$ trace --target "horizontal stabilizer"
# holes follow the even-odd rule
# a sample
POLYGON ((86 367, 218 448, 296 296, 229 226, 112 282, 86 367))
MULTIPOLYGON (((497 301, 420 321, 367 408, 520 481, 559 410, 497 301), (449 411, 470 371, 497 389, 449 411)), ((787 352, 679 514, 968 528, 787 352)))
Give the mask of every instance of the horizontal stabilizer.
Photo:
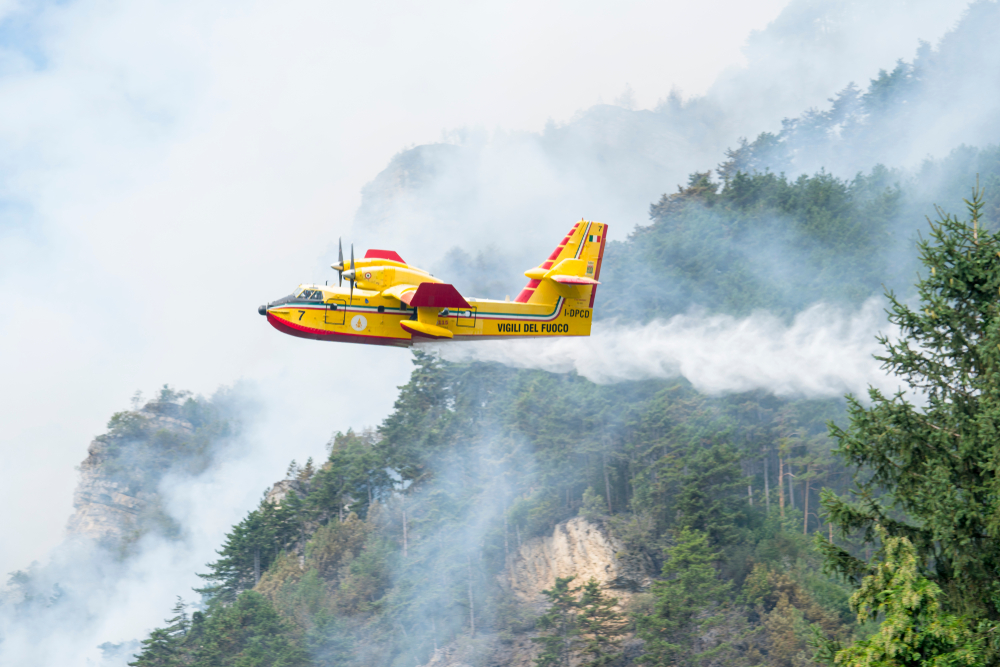
POLYGON ((596 280, 580 276, 558 275, 553 275, 549 277, 556 282, 563 284, 594 285, 601 284, 596 280))
MULTIPOLYGON (((444 283, 421 283, 407 302, 410 307, 463 308, 471 308, 470 304, 464 299, 453 285, 444 283)), ((402 298, 409 296, 409 294, 404 294, 402 298)))
POLYGON ((385 259, 405 264, 406 262, 394 251, 388 250, 370 249, 366 252, 365 259, 385 259))

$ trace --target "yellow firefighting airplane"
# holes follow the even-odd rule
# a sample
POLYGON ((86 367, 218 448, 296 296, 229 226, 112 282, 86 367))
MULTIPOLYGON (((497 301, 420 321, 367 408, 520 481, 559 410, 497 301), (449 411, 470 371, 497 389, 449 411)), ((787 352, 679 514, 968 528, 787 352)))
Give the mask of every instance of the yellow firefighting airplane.
POLYGON ((352 245, 350 264, 345 268, 342 246, 338 263, 331 266, 340 274, 339 286, 302 285, 291 295, 258 308, 271 325, 283 333, 310 339, 408 347, 418 341, 470 340, 559 336, 588 336, 607 234, 607 225, 582 220, 574 226, 544 263, 525 272, 530 281, 513 302, 462 297, 456 288, 403 261, 395 251, 369 250, 363 259, 355 261, 352 245), (341 286, 345 278, 351 283, 349 291, 341 286))

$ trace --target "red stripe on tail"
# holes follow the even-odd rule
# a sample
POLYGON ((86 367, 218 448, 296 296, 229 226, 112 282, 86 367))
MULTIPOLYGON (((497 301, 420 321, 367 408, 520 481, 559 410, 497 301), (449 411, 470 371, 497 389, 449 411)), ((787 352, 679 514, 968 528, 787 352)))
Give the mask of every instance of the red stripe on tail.
MULTIPOLYGON (((600 249, 596 264, 595 271, 594 280, 599 281, 603 255, 608 233, 608 225, 605 224, 600 239, 600 249)), ((596 295, 597 285, 594 285, 592 288, 589 306, 592 310, 594 306, 596 295)))

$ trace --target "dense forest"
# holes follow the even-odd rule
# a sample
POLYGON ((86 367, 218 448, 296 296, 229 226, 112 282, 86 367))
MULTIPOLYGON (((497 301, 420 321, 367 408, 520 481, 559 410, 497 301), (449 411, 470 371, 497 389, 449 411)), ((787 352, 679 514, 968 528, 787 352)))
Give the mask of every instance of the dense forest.
MULTIPOLYGON (((1000 291, 1000 242, 990 230, 996 218, 978 192, 967 220, 944 215, 920 243, 919 310, 891 299, 891 318, 909 338, 887 343, 885 362, 919 393, 919 408, 903 396, 800 401, 757 392, 712 397, 699 394, 682 380, 597 385, 579 377, 479 363, 446 363, 425 352, 414 352, 414 370, 390 414, 375 430, 334 434, 326 462, 289 465, 284 497, 264 501, 230 532, 203 576, 202 599, 190 606, 179 600, 167 623, 145 639, 133 665, 422 665, 445 645, 459 646, 468 664, 504 664, 495 657, 523 636, 533 641, 535 665, 685 664, 798 666, 839 660, 852 664, 915 664, 940 654, 943 664, 981 664, 992 651, 996 606, 995 446, 980 446, 995 430, 995 372, 1000 344, 995 295, 1000 291), (610 532, 624 548, 616 556, 653 575, 649 586, 626 580, 607 586, 564 578, 551 581, 544 608, 523 603, 502 582, 513 549, 578 515, 610 532)), ((792 181, 772 173, 737 173, 720 183, 703 172, 652 207, 653 224, 610 247, 599 306, 616 318, 638 262, 662 291, 644 295, 642 319, 665 317, 696 304, 718 312, 745 313, 760 307, 789 314, 818 299, 857 303, 878 290, 889 269, 917 268, 915 252, 895 266, 886 263, 886 237, 901 233, 897 216, 912 207, 906 192, 878 170, 847 182, 822 173, 792 181), (769 276, 759 258, 763 239, 797 256, 799 276, 769 276)))

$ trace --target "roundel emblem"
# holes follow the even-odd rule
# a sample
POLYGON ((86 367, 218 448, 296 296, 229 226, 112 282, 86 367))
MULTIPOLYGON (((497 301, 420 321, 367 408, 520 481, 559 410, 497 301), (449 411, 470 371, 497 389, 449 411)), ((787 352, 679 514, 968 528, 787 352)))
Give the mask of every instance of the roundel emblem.
POLYGON ((357 315, 352 318, 351 323, 352 328, 357 331, 361 331, 365 330, 367 326, 367 322, 366 318, 362 315, 357 315))
POLYGON ((371 273, 369 272, 367 272, 364 274, 366 279, 371 279, 371 273))

